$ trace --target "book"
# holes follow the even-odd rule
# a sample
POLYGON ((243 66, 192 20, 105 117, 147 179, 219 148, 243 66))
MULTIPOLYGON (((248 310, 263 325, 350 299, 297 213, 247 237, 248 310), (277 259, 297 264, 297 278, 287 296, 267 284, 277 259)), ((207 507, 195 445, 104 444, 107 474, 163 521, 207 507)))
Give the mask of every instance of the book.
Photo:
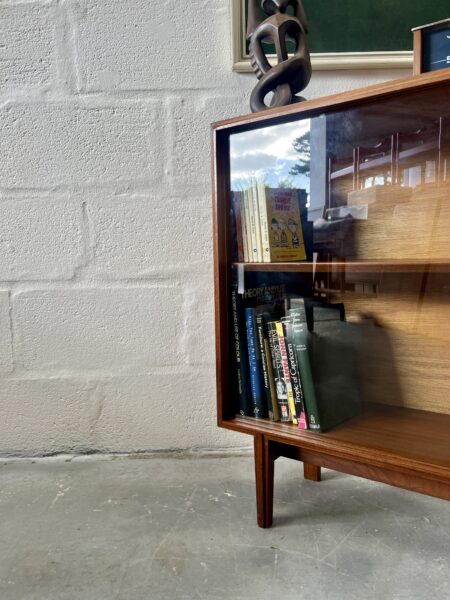
POLYGON ((231 286, 231 305, 232 327, 232 338, 231 342, 234 366, 235 377, 233 379, 235 397, 237 398, 237 410, 241 416, 253 416, 253 407, 251 399, 248 364, 247 343, 247 339, 240 322, 241 304, 241 297, 238 293, 238 289, 237 282, 233 282, 231 286))
POLYGON ((269 227, 265 186, 264 181, 259 180, 257 184, 258 203, 259 209, 260 231, 261 235, 262 257, 263 262, 271 262, 270 247, 269 227))
POLYGON ((249 364, 250 381, 253 409, 253 416, 256 418, 264 418, 268 417, 268 407, 267 396, 265 388, 262 364, 262 359, 258 337, 256 319, 256 313, 255 308, 245 308, 245 313, 247 336, 249 364))
POLYGON ((280 419, 283 422, 291 422, 291 417, 289 407, 287 392, 281 355, 278 336, 275 321, 270 321, 267 323, 268 339, 272 359, 273 373, 275 385, 276 397, 279 409, 280 419))
MULTIPOLYGON (((272 364, 272 359, 271 355, 269 342, 268 337, 265 337, 264 342, 264 347, 265 351, 267 368, 271 400, 272 410, 272 417, 274 421, 280 421, 280 413, 276 393, 275 382, 272 364)), ((269 414, 270 417, 270 411, 269 414)))
POLYGON ((326 431, 355 416, 361 412, 362 404, 360 386, 358 352, 364 343, 364 330, 359 323, 349 323, 345 321, 345 312, 342 304, 331 305, 315 303, 313 307, 313 330, 308 335, 308 349, 314 381, 315 391, 321 431, 326 431))
POLYGON ((263 262, 263 250, 261 236, 261 219, 259 202, 258 185, 256 178, 253 178, 252 181, 251 191, 252 205, 254 215, 255 223, 255 234, 257 253, 257 262, 263 262))
POLYGON ((274 188, 269 188, 265 187, 265 198, 266 212, 264 217, 267 221, 269 232, 269 251, 268 262, 285 262, 306 260, 306 254, 303 236, 298 192, 294 189, 274 188))
MULTIPOLYGON (((245 315, 245 308, 253 308, 264 307, 263 315, 267 318, 278 319, 285 314, 287 302, 286 298, 298 295, 299 291, 299 286, 297 274, 254 272, 246 272, 243 287, 239 290, 237 268, 233 267, 230 285, 230 303, 231 307, 230 316, 229 339, 230 365, 234 371, 231 384, 236 413, 245 416, 253 416, 253 403, 250 378, 247 332, 247 327, 245 315)), ((269 335, 265 326, 264 332, 266 339, 269 335)))
POLYGON ((345 311, 342 304, 311 303, 312 322, 312 331, 308 331, 305 307, 296 303, 296 308, 290 309, 287 314, 292 315, 293 328, 309 426, 312 431, 323 432, 359 414, 362 407, 357 356, 357 349, 363 342, 363 330, 355 323, 346 323, 345 318, 345 311))
POLYGON ((263 309, 262 307, 255 310, 255 317, 257 333, 257 337, 259 346, 259 353, 261 358, 260 367, 262 370, 262 378, 264 383, 264 387, 269 418, 271 420, 280 420, 274 417, 279 413, 275 395, 275 403, 273 403, 271 384, 269 378, 269 370, 265 344, 267 341, 265 334, 263 309))
POLYGON ((276 321, 275 324, 278 338, 281 361, 286 389, 286 392, 290 415, 290 419, 294 424, 298 424, 298 420, 296 414, 294 398, 291 381, 286 347, 283 327, 283 323, 280 321, 276 321))
POLYGON ((322 429, 320 421, 310 360, 308 348, 308 331, 305 305, 303 299, 296 299, 295 308, 288 309, 288 315, 292 324, 292 334, 297 360, 299 367, 305 406, 309 429, 320 432, 322 429))
POLYGON ((249 249, 251 249, 249 256, 249 262, 260 262, 258 256, 258 252, 257 227, 259 227, 259 217, 257 211, 255 215, 255 203, 253 196, 253 189, 254 188, 250 187, 244 191, 244 194, 246 199, 249 223, 250 239, 250 244, 249 249))
POLYGON ((300 429, 308 429, 308 424, 305 406, 299 366, 298 364, 294 339, 293 326, 289 316, 282 320, 285 338, 286 349, 290 375, 295 407, 295 413, 300 429))

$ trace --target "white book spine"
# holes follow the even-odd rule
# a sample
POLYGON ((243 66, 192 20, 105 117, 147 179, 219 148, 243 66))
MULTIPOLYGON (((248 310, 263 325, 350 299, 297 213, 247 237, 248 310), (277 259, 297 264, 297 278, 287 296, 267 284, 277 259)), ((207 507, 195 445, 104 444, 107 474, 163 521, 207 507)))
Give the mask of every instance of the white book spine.
POLYGON ((252 227, 250 206, 248 190, 246 188, 243 192, 245 211, 247 246, 248 263, 254 261, 253 251, 252 234, 252 227))
POLYGON ((250 228, 251 249, 250 256, 250 262, 258 262, 258 252, 256 232, 256 223, 254 209, 253 194, 251 186, 245 192, 246 197, 247 201, 249 218, 250 228))
POLYGON ((255 219, 255 232, 256 238, 257 258, 257 262, 263 262, 263 252, 261 236, 261 227, 260 220, 259 203, 257 189, 257 182, 254 178, 252 185, 252 194, 253 208, 255 219))
POLYGON ((270 243, 268 216, 266 194, 266 190, 264 182, 260 181, 258 184, 258 198, 260 222, 262 251, 262 262, 271 262, 270 243))

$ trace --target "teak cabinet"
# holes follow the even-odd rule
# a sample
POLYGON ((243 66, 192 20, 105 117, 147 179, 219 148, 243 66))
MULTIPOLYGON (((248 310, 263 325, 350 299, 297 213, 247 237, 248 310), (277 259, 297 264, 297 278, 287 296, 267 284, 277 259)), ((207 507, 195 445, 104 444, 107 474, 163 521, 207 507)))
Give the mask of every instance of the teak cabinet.
POLYGON ((271 526, 273 511, 274 462, 280 455, 303 462, 305 479, 320 481, 321 466, 445 499, 450 498, 450 69, 441 71, 389 82, 330 97, 219 122, 213 125, 213 162, 217 408, 218 426, 253 436, 258 524, 262 527, 271 526), (297 287, 296 295, 333 304, 343 303, 348 321, 361 328, 356 356, 364 409, 359 415, 323 433, 300 430, 294 425, 238 415, 231 330, 230 290, 234 278, 239 278, 241 291, 254 276, 276 281, 282 276, 297 287), (231 218, 231 191, 243 186, 248 178, 258 178, 267 187, 295 187, 308 199, 301 218, 308 260, 285 263, 238 263, 236 256, 236 237, 231 218), (306 143, 295 149, 294 141, 300 137, 306 143), (296 163, 303 167, 294 175, 296 163))

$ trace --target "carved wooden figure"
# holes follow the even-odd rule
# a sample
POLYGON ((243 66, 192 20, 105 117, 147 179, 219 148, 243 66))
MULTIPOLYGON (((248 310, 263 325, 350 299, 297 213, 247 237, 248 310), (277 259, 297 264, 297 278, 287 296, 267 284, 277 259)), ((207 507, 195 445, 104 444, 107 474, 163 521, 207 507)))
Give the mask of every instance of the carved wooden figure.
POLYGON ((308 27, 305 13, 301 0, 249 0, 248 7, 248 19, 247 36, 252 67, 259 81, 252 92, 250 100, 250 106, 253 113, 272 107, 278 107, 305 100, 295 95, 308 85, 311 77, 311 64, 307 38, 308 27), (272 67, 267 58, 263 43, 271 43, 275 46, 278 64, 272 67), (288 57, 287 40, 294 42, 295 49, 292 57, 288 57), (269 92, 273 92, 273 97, 269 107, 265 103, 265 97, 269 92), (261 16, 261 8, 268 17, 264 21, 261 16), (290 6, 293 10, 293 16, 286 12, 290 6))

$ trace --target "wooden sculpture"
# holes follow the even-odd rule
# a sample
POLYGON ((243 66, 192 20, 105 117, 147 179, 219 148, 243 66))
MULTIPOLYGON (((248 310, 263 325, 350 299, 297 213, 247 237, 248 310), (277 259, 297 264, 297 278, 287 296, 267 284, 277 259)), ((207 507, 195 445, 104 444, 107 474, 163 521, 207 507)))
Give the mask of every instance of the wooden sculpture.
POLYGON ((305 100, 295 95, 308 85, 311 77, 311 63, 307 40, 307 23, 306 16, 301 0, 248 0, 248 17, 247 38, 249 42, 249 50, 252 67, 259 81, 252 92, 250 100, 250 106, 253 113, 264 109, 286 105, 305 100), (275 46, 278 64, 272 67, 267 58, 263 44, 271 43, 275 46), (294 42, 295 49, 292 57, 288 57, 287 40, 294 42), (265 98, 269 92, 273 92, 273 97, 269 106, 265 104, 265 98), (290 6, 293 10, 293 16, 286 12, 290 6), (261 11, 268 16, 264 20, 261 11))

